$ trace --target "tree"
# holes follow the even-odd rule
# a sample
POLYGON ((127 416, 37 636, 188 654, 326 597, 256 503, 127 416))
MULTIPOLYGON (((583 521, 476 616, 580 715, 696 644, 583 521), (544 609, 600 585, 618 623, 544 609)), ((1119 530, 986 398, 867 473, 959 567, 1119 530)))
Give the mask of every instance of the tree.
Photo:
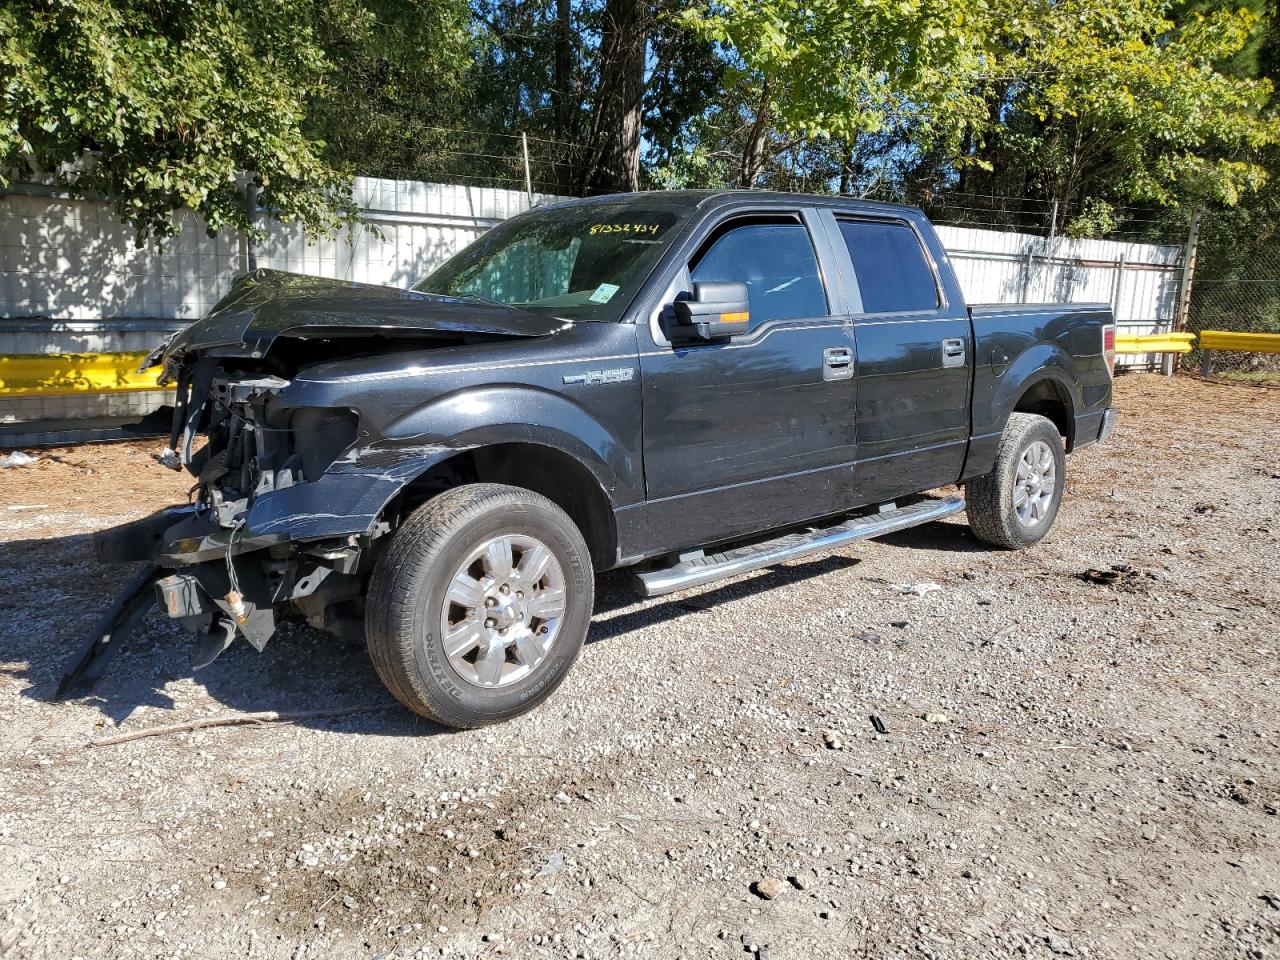
POLYGON ((121 217, 146 235, 173 231, 172 211, 185 206, 201 214, 210 230, 248 227, 247 209, 236 178, 243 174, 257 188, 259 200, 279 218, 300 221, 312 232, 331 228, 343 212, 344 177, 323 155, 324 144, 302 132, 308 101, 322 86, 327 65, 317 34, 313 4, 305 0, 195 0, 162 6, 146 0, 9 0, 0 9, 0 178, 47 176, 76 195, 94 192, 108 197, 121 217))
POLYGON ((1094 0, 1075 0, 1063 6, 1043 0, 1016 32, 1009 28, 1002 38, 1002 69, 1018 80, 996 88, 1002 100, 1026 120, 1027 148, 1044 171, 1037 186, 1050 197, 1072 202, 1091 196, 1169 204, 1183 198, 1211 198, 1230 204, 1264 183, 1267 174, 1257 158, 1280 134, 1275 118, 1264 113, 1272 89, 1269 81, 1233 75, 1222 67, 1248 45, 1259 21, 1247 7, 1191 13, 1182 23, 1169 19, 1170 6, 1160 0, 1128 0, 1119 6, 1094 0))
POLYGON ((467 151, 487 156, 466 158, 466 168, 455 167, 454 173, 489 175, 523 181, 519 163, 519 134, 530 135, 535 188, 567 194, 581 190, 586 150, 583 145, 589 110, 584 98, 594 86, 594 75, 584 36, 592 30, 598 15, 593 8, 560 0, 472 0, 473 14, 481 29, 481 42, 467 78, 474 107, 466 127, 485 131, 467 151))
POLYGON ((318 37, 327 65, 322 82, 316 85, 307 101, 303 133, 325 144, 324 157, 343 169, 357 175, 433 180, 459 169, 451 127, 472 126, 478 89, 470 76, 480 44, 466 0, 320 0, 313 5, 318 37))
MULTIPOLYGON (((1192 289, 1190 319, 1193 329, 1255 330, 1280 334, 1280 146, 1272 146, 1259 161, 1271 174, 1266 186, 1233 207, 1210 206, 1202 219, 1196 281, 1192 289)), ((1280 7, 1270 0, 1270 9, 1246 55, 1232 60, 1229 68, 1245 76, 1269 79, 1273 84, 1280 84, 1280 7)), ((1183 225, 1187 212, 1177 210, 1167 216, 1183 225)))
MULTIPOLYGON (((1233 76, 1220 67, 1251 43, 1259 18, 1247 7, 1198 12, 1174 23, 1167 0, 871 0, 712 0, 683 14, 685 24, 730 48, 736 84, 750 92, 738 179, 743 186, 755 185, 772 154, 787 151, 797 139, 830 138, 852 142, 896 129, 907 131, 916 169, 915 188, 930 191, 961 181, 965 189, 1078 202, 1091 194, 1168 204, 1183 196, 1212 196, 1231 202, 1266 179, 1258 153, 1280 137, 1275 118, 1264 111, 1272 88, 1267 80, 1233 76), (1004 181, 1010 167, 1020 172, 1021 184, 1004 181)), ((901 162, 903 148, 890 139, 885 161, 901 162)))
POLYGON ((642 171, 653 179, 655 171, 680 163, 695 142, 701 143, 705 129, 693 129, 714 109, 723 108, 726 63, 716 45, 682 26, 673 16, 659 14, 650 42, 650 68, 645 85, 643 127, 647 150, 642 159, 642 171))
POLYGON ((847 139, 883 131, 895 117, 915 114, 920 142, 950 134, 979 119, 982 103, 972 90, 972 77, 980 71, 990 16, 984 0, 872 0, 858 4, 845 0, 714 0, 708 5, 690 8, 680 16, 683 23, 731 51, 729 85, 738 88, 745 106, 745 130, 738 179, 741 186, 754 186, 771 154, 785 150, 797 139, 828 137, 847 139))
POLYGON ((603 15, 599 53, 599 79, 593 108, 588 146, 590 150, 584 186, 589 190, 608 191, 615 190, 636 191, 640 185, 641 124, 645 82, 647 44, 654 20, 651 0, 607 0, 603 15))

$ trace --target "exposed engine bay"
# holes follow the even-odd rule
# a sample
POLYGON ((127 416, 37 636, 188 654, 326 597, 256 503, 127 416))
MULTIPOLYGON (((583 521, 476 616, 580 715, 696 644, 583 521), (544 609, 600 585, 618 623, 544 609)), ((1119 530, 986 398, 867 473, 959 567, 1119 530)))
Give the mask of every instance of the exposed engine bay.
POLYGON ((145 562, 148 566, 112 608, 76 658, 60 689, 91 683, 155 598, 166 614, 197 634, 196 668, 209 664, 240 635, 260 651, 272 636, 281 617, 298 615, 317 628, 346 635, 362 633, 362 588, 376 559, 375 543, 392 530, 398 517, 387 505, 431 464, 456 451, 439 445, 389 442, 362 425, 358 409, 340 405, 342 390, 323 396, 294 389, 298 378, 318 365, 542 335, 559 328, 540 319, 511 326, 511 310, 498 305, 470 307, 475 319, 456 321, 458 301, 366 285, 261 271, 242 278, 209 316, 161 344, 142 364, 161 367, 160 383, 174 383, 176 390, 169 442, 157 458, 164 466, 192 474, 188 503, 94 535, 94 551, 102 562, 145 562))
POLYGON ((164 612, 198 634, 195 667, 207 665, 239 634, 260 651, 275 631, 281 606, 295 610, 317 627, 335 631, 359 626, 358 610, 345 619, 338 608, 359 598, 364 573, 373 561, 368 546, 390 528, 384 523, 367 534, 295 542, 285 530, 264 533, 249 526, 254 505, 261 497, 315 480, 357 442, 358 416, 351 410, 285 406, 280 398, 289 381, 278 376, 224 371, 217 358, 204 358, 180 373, 170 444, 160 458, 165 465, 192 473, 191 504, 150 518, 146 537, 139 537, 137 524, 99 534, 97 548, 101 559, 141 559, 139 549, 150 545, 150 559, 172 570, 155 581, 164 612))

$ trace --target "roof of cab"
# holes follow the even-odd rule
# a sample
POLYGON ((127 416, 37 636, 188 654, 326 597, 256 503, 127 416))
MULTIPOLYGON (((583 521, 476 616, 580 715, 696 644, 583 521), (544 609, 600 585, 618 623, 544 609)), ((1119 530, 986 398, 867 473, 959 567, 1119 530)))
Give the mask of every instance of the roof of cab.
POLYGON ((607 194, 583 198, 573 198, 542 205, 536 209, 550 209, 570 206, 612 203, 644 203, 652 205, 672 206, 717 207, 749 200, 752 205, 768 205, 780 203, 797 203, 873 210, 921 213, 916 207, 837 195, 824 195, 741 189, 689 189, 685 190, 662 190, 607 194))

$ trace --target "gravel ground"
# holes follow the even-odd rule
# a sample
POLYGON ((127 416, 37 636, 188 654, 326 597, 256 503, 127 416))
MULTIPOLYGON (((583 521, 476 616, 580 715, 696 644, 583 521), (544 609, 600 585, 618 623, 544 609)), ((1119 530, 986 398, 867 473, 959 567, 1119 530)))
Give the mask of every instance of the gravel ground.
POLYGON ((960 518, 684 594, 637 602, 620 576, 604 577, 588 647, 561 691, 532 715, 480 732, 448 733, 401 711, 379 685, 363 650, 301 627, 279 634, 260 655, 241 642, 193 680, 188 640, 161 618, 150 618, 89 701, 49 703, 63 659, 129 574, 86 559, 87 533, 185 496, 182 480, 149 461, 152 443, 65 449, 31 467, 0 471, 0 957, 775 957, 1280 957, 1280 583, 1280 391, 1133 375, 1116 384, 1123 425, 1113 441, 1069 460, 1068 497, 1051 538, 1025 555, 989 551, 975 542, 960 518), (163 724, 256 711, 308 711, 363 707, 347 716, 211 729, 94 747, 93 740, 163 724), (900 586, 937 584, 917 597, 900 586))

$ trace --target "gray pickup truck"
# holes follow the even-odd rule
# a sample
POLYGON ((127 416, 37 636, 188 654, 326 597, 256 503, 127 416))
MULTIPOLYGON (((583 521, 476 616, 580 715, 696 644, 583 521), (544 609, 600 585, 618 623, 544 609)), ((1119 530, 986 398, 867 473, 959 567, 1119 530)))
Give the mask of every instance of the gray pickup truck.
POLYGON ((916 209, 828 197, 715 190, 609 196, 540 207, 493 228, 409 291, 264 271, 244 276, 210 314, 161 345, 151 358, 177 390, 172 435, 162 461, 195 477, 192 502, 96 536, 99 559, 145 565, 72 662, 62 692, 90 685, 152 602, 197 634, 196 667, 209 663, 239 635, 260 651, 284 616, 302 617, 324 630, 364 636, 379 676, 406 707, 445 724, 464 728, 507 719, 535 706, 557 687, 582 647, 592 616, 595 573, 627 566, 646 596, 676 591, 967 510, 973 533, 999 548, 1026 548, 1045 536, 1061 504, 1066 454, 1111 433, 1114 326, 1106 304, 968 306, 929 221, 916 209), (922 494, 954 483, 965 497, 922 494))

